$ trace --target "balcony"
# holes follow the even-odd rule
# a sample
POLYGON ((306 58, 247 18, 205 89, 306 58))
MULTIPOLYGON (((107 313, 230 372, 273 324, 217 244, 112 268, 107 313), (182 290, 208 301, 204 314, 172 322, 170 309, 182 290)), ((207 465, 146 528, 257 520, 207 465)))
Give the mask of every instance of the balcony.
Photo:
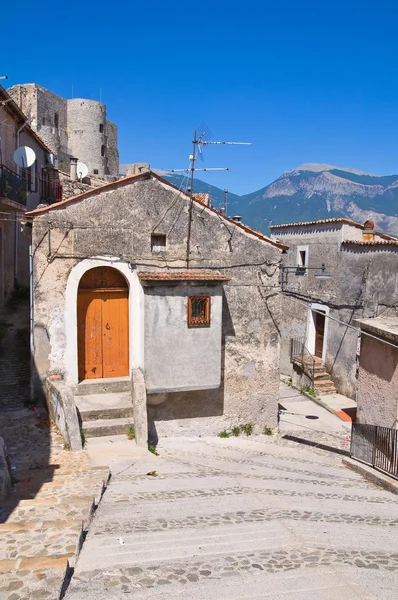
POLYGON ((28 190, 28 183, 16 173, 1 164, 0 167, 0 200, 9 200, 25 207, 27 206, 28 190))

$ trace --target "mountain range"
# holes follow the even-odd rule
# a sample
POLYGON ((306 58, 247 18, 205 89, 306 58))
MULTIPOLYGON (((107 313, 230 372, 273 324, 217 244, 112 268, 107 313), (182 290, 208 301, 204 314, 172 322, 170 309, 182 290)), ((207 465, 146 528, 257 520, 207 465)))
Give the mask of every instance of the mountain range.
MULTIPOLYGON (((241 215, 243 223, 268 234, 270 225, 284 223, 315 220, 338 217, 345 217, 362 223, 368 219, 373 219, 378 230, 398 236, 398 175, 381 176, 346 168, 314 163, 306 164, 284 173, 272 183, 252 193, 241 196, 228 192, 228 216, 241 215)), ((195 178, 194 192, 205 192, 211 195, 213 206, 218 207, 223 205, 225 191, 195 178)), ((182 175, 162 172, 162 176, 179 187, 184 179, 182 175)))

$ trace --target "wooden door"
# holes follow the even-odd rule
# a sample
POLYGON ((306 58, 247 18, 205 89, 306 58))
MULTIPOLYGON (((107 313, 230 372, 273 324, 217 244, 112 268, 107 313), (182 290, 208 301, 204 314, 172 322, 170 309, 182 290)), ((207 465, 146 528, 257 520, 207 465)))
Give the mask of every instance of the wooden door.
POLYGON ((314 313, 315 317, 315 356, 322 358, 323 350, 324 337, 325 321, 325 314, 318 313, 314 313))
POLYGON ((128 328, 128 294, 126 289, 121 291, 108 291, 103 293, 102 302, 102 342, 103 364, 103 377, 119 377, 129 375, 128 328))
POLYGON ((128 289, 124 290, 79 290, 77 311, 78 323, 78 368, 79 380, 127 376, 129 372, 128 297, 128 289))

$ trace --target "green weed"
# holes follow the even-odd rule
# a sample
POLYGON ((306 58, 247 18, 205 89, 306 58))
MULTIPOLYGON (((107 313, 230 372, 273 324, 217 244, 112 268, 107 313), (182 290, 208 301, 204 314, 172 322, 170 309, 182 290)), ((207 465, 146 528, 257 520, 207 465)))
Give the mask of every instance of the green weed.
POLYGON ((159 454, 156 449, 156 447, 152 444, 148 442, 148 450, 152 453, 157 456, 159 456, 159 454))
POLYGON ((127 435, 129 440, 134 440, 135 438, 136 437, 134 424, 131 424, 128 431, 127 435))
POLYGON ((231 434, 229 433, 225 430, 221 431, 218 435, 218 437, 223 438, 229 438, 231 434))

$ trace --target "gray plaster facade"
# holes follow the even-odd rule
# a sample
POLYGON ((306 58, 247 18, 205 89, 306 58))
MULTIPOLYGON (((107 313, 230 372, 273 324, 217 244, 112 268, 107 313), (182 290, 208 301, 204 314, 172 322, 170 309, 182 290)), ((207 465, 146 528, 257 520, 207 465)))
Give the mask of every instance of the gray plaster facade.
POLYGON ((314 355, 314 328, 315 310, 326 314, 322 359, 339 393, 355 399, 357 392, 357 375, 359 360, 359 332, 353 328, 355 319, 376 316, 398 298, 398 241, 384 234, 373 233, 369 235, 363 225, 344 219, 333 219, 318 222, 277 226, 272 227, 272 237, 289 246, 289 252, 283 256, 283 265, 291 269, 284 274, 282 311, 284 315, 281 334, 281 372, 287 375, 293 375, 293 366, 290 360, 290 340, 294 338, 304 340, 309 352, 314 355), (332 278, 324 282, 314 276, 321 271, 322 263, 332 278), (301 262, 300 252, 306 252, 305 258, 309 269, 295 269, 301 262))
POLYGON ((74 156, 87 165, 90 175, 102 177, 117 177, 119 173, 119 156, 117 146, 117 126, 106 118, 106 106, 102 103, 97 101, 77 98, 65 99, 36 84, 23 84, 14 86, 7 91, 21 109, 31 120, 31 127, 40 135, 56 157, 58 168, 68 171, 69 156, 74 156))
POLYGON ((58 373, 72 390, 77 387, 77 334, 76 297, 81 276, 90 268, 103 265, 115 268, 123 274, 129 285, 130 372, 143 372, 147 392, 149 427, 160 435, 190 431, 216 433, 232 424, 253 423, 258 430, 265 425, 276 428, 279 380, 279 342, 281 326, 281 313, 278 277, 283 246, 229 219, 193 200, 153 173, 149 172, 114 182, 70 200, 33 212, 34 292, 34 347, 36 366, 41 380, 58 373), (211 297, 211 322, 209 327, 192 330, 187 328, 187 295, 201 292, 211 297), (225 276, 225 281, 161 281, 143 285, 139 276, 148 271, 173 276, 188 269, 198 274, 213 273, 225 276), (151 237, 154 233, 167 237, 164 252, 152 252, 151 237))

